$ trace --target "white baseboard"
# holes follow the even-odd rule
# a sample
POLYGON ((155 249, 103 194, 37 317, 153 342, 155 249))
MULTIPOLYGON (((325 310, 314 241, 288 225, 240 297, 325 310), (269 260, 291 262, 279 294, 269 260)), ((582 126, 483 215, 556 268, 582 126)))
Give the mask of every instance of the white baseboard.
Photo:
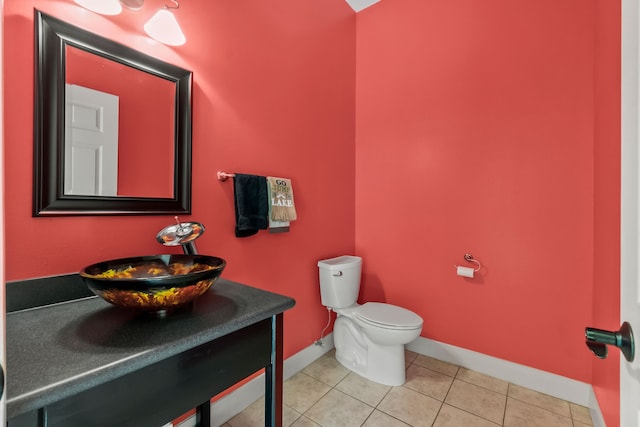
POLYGON ((596 418, 603 419, 592 386, 589 384, 527 366, 515 363, 451 345, 421 337, 406 346, 408 350, 454 364, 546 394, 583 406, 590 408, 594 422, 596 418))
MULTIPOLYGON (((408 350, 460 366, 583 406, 590 408, 594 427, 606 427, 592 385, 544 371, 447 344, 421 337, 406 346, 408 350)), ((218 427, 242 411, 265 394, 264 373, 211 404, 212 421, 212 426, 218 427)), ((323 338, 323 346, 314 344, 293 355, 283 362, 283 380, 287 380, 327 352, 334 348, 333 333, 323 338)), ((175 427, 195 427, 195 417, 191 417, 175 427)))
POLYGON ((593 424, 594 427, 606 427, 606 424, 598 403, 597 398, 593 389, 591 386, 590 398, 588 407, 590 408, 590 412, 593 424))

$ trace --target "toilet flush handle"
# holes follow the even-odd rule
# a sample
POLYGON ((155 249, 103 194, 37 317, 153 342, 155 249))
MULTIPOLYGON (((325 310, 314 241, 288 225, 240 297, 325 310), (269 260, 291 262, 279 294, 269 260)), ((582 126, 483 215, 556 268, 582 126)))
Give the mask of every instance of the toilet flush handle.
POLYGON ((339 277, 343 275, 342 271, 338 271, 332 274, 334 275, 332 276, 339 277))

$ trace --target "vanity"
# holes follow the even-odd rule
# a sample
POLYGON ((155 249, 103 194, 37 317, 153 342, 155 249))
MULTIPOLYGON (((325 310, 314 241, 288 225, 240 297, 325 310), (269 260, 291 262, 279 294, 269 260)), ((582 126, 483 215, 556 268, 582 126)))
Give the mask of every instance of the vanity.
MULTIPOLYGON (((161 317, 115 307, 89 292, 77 273, 68 275, 6 283, 6 409, 8 427, 160 427, 195 408, 198 427, 211 425, 210 399, 248 377, 265 369, 265 426, 282 426, 283 313, 295 305, 294 299, 221 278, 191 305, 161 317)), ((87 215, 191 215, 192 97, 193 73, 35 10, 35 89, 33 217, 87 215), (118 164, 108 179, 116 179, 117 187, 103 194, 101 186, 77 187, 74 165, 97 165, 101 148, 85 142, 94 138, 73 138, 77 132, 92 130, 85 126, 74 127, 71 118, 88 116, 95 125, 97 113, 89 108, 82 114, 70 114, 82 105, 71 94, 90 91, 108 93, 118 98, 116 145, 120 144, 118 164), (125 118, 136 116, 140 108, 136 103, 155 87, 163 88, 162 108, 136 118, 133 126, 124 126, 125 118), (138 181, 140 165, 154 163, 163 175, 147 181, 165 183, 158 188, 128 186, 138 181), (150 136, 160 122, 157 117, 169 117, 163 137, 150 136), (97 71, 113 67, 124 73, 104 76, 97 71), (146 116, 152 119, 146 127, 139 121, 146 116), (144 90, 144 96, 134 96, 134 89, 144 90), (135 150, 124 153, 135 142, 135 150)), ((90 170, 88 183, 102 182, 102 166, 90 170)))
MULTIPOLYGON (((265 368, 265 426, 282 426, 283 313, 296 304, 291 298, 219 278, 213 287, 186 309, 160 317, 132 312, 113 306, 94 296, 82 296, 84 289, 76 283, 78 298, 32 307, 25 303, 15 311, 9 306, 6 321, 7 418, 9 427, 115 427, 159 427, 196 408, 197 426, 210 426, 210 399, 250 375, 265 368)), ((8 287, 7 302, 11 304, 12 296, 8 287)), ((64 280, 75 281, 77 277, 70 275, 64 280)), ((52 288, 41 284, 43 290, 52 288)))

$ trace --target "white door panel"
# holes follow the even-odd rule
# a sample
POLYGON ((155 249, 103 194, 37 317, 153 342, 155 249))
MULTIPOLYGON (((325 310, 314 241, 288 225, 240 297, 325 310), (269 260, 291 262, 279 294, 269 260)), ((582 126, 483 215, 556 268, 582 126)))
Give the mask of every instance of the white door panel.
POLYGON ((65 195, 86 195, 117 196, 118 147, 118 116, 119 100, 118 96, 75 85, 66 86, 65 166, 65 195))
MULTIPOLYGON (((637 335, 640 331, 640 280, 638 268, 640 261, 640 251, 638 246, 640 229, 640 212, 639 207, 640 177, 638 170, 640 163, 638 146, 639 107, 640 96, 638 92, 640 79, 638 62, 640 58, 638 51, 639 45, 639 15, 640 11, 637 0, 622 0, 622 114, 621 135, 622 139, 621 178, 621 320, 629 322, 637 335)), ((636 357, 632 363, 621 357, 620 376, 621 426, 640 427, 640 357, 636 357)))

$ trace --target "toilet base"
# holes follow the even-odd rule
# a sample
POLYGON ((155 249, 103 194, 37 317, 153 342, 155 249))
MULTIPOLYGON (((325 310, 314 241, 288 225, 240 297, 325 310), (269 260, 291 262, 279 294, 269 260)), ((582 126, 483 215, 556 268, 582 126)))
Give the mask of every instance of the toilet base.
POLYGON ((385 345, 380 345, 373 342, 368 337, 352 324, 351 320, 339 316, 334 325, 334 341, 336 349, 336 358, 340 364, 361 376, 378 383, 391 386, 399 386, 405 383, 405 344, 385 345))

